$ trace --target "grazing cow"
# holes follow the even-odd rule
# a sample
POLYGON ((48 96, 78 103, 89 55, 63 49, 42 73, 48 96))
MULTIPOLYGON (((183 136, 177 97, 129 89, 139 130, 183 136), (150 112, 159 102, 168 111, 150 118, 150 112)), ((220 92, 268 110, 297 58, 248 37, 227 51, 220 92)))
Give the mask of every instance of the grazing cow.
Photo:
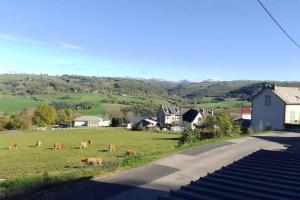
POLYGON ((9 144, 9 149, 17 149, 17 144, 9 144))
POLYGON ((136 154, 136 152, 134 150, 128 149, 126 153, 127 155, 131 156, 135 156, 136 154))
POLYGON ((52 149, 63 149, 64 148, 64 144, 62 143, 55 143, 53 147, 55 147, 52 149))
POLYGON ((92 140, 90 138, 88 141, 88 145, 91 145, 92 144, 92 140))
POLYGON ((89 165, 93 165, 98 166, 96 165, 102 166, 102 161, 103 163, 102 158, 91 158, 87 157, 81 160, 81 162, 83 162, 89 165))
POLYGON ((112 151, 115 152, 116 150, 116 145, 114 144, 109 144, 109 151, 112 152, 112 151))
POLYGON ((36 143, 36 147, 40 147, 42 144, 42 142, 41 141, 37 141, 36 143))
POLYGON ((80 142, 80 149, 84 149, 88 148, 88 143, 86 142, 80 142))

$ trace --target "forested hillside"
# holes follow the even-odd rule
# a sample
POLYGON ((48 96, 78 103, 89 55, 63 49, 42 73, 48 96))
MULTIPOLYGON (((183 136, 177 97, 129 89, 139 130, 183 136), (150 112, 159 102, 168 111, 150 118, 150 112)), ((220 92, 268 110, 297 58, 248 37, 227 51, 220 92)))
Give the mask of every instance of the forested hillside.
POLYGON ((2 74, 0 77, 0 114, 10 114, 17 113, 26 108, 36 107, 42 104, 49 104, 59 109, 67 108, 76 109, 82 114, 99 114, 103 113, 107 114, 116 113, 126 110, 132 111, 137 115, 154 114, 160 104, 177 104, 187 108, 189 107, 221 110, 250 105, 249 100, 266 84, 270 84, 274 83, 284 86, 296 86, 300 87, 300 82, 280 82, 240 81, 219 81, 191 82, 187 81, 175 82, 162 80, 152 79, 112 78, 114 77, 93 77, 69 75, 57 76, 20 74, 14 75, 2 74))

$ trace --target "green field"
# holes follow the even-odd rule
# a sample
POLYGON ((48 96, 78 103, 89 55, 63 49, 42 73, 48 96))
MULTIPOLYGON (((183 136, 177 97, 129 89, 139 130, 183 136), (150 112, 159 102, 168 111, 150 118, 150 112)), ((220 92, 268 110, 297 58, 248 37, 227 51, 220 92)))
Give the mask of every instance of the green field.
POLYGON ((10 197, 13 198, 17 195, 21 195, 21 199, 26 195, 30 195, 44 189, 54 187, 67 182, 97 176, 101 176, 110 173, 126 169, 143 165, 163 156, 185 149, 213 142, 222 141, 230 138, 219 138, 205 139, 192 144, 179 147, 177 146, 180 135, 167 133, 139 132, 130 131, 123 129, 113 129, 108 128, 104 129, 65 130, 41 132, 5 132, 0 134, 0 179, 8 179, 5 183, 0 185, 0 199, 6 187, 10 197), (103 166, 88 166, 80 162, 83 157, 101 157, 103 160, 103 166), (90 138, 94 143, 87 149, 79 149, 79 142, 89 140, 90 138), (55 150, 51 147, 57 142, 64 143, 65 148, 61 150, 55 150), (116 152, 108 152, 108 144, 116 144, 117 148, 116 152), (126 155, 127 149, 132 149, 136 151, 137 155, 132 157, 126 155), (18 145, 18 149, 9 149, 7 145, 13 143, 18 145), (43 142, 41 147, 35 147, 37 139, 43 142))
POLYGON ((46 95, 22 96, 4 95, 0 93, 0 115, 7 114, 16 114, 29 107, 36 107, 42 104, 50 104, 54 102, 60 102, 65 103, 68 105, 73 105, 85 102, 93 103, 94 105, 91 109, 87 110, 79 110, 79 113, 86 115, 109 114, 113 110, 120 111, 120 108, 130 104, 133 105, 139 103, 149 103, 159 106, 160 104, 164 104, 168 103, 167 98, 161 97, 146 98, 138 96, 123 96, 107 94, 103 95, 97 94, 83 94, 78 93, 76 94, 66 93, 68 94, 46 95))
MULTIPOLYGON (((122 129, 108 129, 61 130, 57 131, 37 132, 14 132, 0 134, 0 179, 6 179, 10 194, 16 194, 26 192, 34 193, 34 191, 47 187, 87 177, 103 175, 107 173, 116 171, 145 164, 163 155, 176 151, 177 140, 180 135, 145 132, 135 132, 122 129), (99 167, 88 166, 80 162, 83 157, 101 157, 103 160, 103 166, 99 167), (79 149, 79 143, 90 139, 94 142, 88 149, 79 149), (57 142, 64 143, 64 149, 60 150, 53 150, 53 144, 57 142), (116 152, 108 152, 108 144, 116 144, 117 148, 116 152), (137 155, 132 157, 126 155, 127 148, 136 151, 137 155), (18 145, 18 149, 9 149, 7 145, 13 143, 18 145), (43 142, 41 147, 35 147, 37 139, 43 142), (47 175, 45 179, 45 172, 47 175)), ((4 185, 0 186, 0 196, 4 189, 4 185)))
POLYGON ((133 149, 141 156, 158 155, 175 150, 175 146, 177 141, 178 135, 165 134, 145 132, 134 132, 121 129, 89 129, 85 130, 66 130, 47 132, 40 132, 8 134, 0 134, 0 165, 0 178, 12 178, 21 174, 33 174, 46 171, 57 170, 57 171, 64 170, 66 166, 70 167, 75 169, 79 164, 80 160, 84 157, 101 157, 105 161, 112 161, 126 158, 125 153, 127 149, 133 149), (84 150, 78 148, 81 141, 86 141, 90 139, 94 142, 89 148, 84 150), (65 147, 63 150, 53 150, 52 147, 55 142, 59 142, 64 143, 65 147), (117 151, 112 153, 106 151, 111 143, 117 145, 117 151), (18 145, 18 149, 8 149, 8 143, 15 143, 18 145), (34 146, 37 140, 42 141, 42 146, 38 148, 34 146), (12 169, 17 169, 14 173, 12 169))
MULTIPOLYGON (((123 96, 107 94, 99 95, 101 94, 81 94, 79 93, 75 94, 71 94, 57 95, 46 95, 24 96, 0 95, 0 116, 4 114, 16 114, 20 112, 24 109, 30 107, 36 107, 42 104, 50 104, 54 102, 60 102, 65 103, 68 105, 73 105, 85 102, 93 103, 94 105, 91 109, 85 110, 79 110, 79 113, 85 115, 90 115, 109 114, 115 111, 120 111, 121 108, 129 105, 133 105, 141 103, 154 105, 158 107, 162 104, 169 104, 173 102, 177 105, 176 99, 171 99, 163 96, 149 97, 147 98, 139 96, 123 96)), ((238 101, 234 98, 227 98, 223 101, 216 102, 210 97, 205 97, 202 102, 195 105, 191 104, 191 105, 187 102, 181 103, 184 107, 189 108, 193 107, 196 108, 212 109, 218 111, 224 110, 232 108, 246 106, 250 103, 246 101, 238 101)))

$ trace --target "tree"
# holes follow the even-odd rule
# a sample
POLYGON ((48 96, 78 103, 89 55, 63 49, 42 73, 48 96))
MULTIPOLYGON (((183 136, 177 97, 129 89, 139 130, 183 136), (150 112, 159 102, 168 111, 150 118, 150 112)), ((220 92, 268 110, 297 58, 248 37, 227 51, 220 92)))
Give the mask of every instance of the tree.
POLYGON ((230 136, 238 135, 241 134, 241 129, 238 125, 238 124, 234 122, 234 121, 228 114, 224 113, 220 113, 216 115, 217 128, 215 134, 216 132, 217 137, 230 136))
POLYGON ((33 118, 35 110, 34 108, 27 108, 23 110, 19 115, 19 117, 26 121, 26 122, 29 126, 29 127, 31 126, 33 122, 33 118))
POLYGON ((58 111, 57 112, 56 123, 60 124, 63 123, 71 123, 76 117, 77 116, 78 116, 77 112, 71 109, 62 109, 58 111))
POLYGON ((9 119, 5 126, 5 129, 10 130, 16 130, 20 129, 25 130, 29 129, 30 125, 31 125, 30 123, 19 116, 15 115, 12 115, 9 119))
POLYGON ((10 120, 6 117, 0 117, 0 131, 2 131, 6 129, 6 126, 9 121, 10 120))
POLYGON ((179 140, 178 144, 181 145, 188 143, 193 143, 199 140, 200 140, 200 136, 197 131, 198 130, 194 130, 189 127, 185 127, 182 133, 182 135, 179 140))
POLYGON ((39 126, 46 127, 54 123, 56 119, 57 115, 56 111, 52 106, 46 105, 42 105, 36 109, 34 113, 33 120, 34 124, 38 125, 39 126))
POLYGON ((121 117, 115 117, 113 118, 112 118, 111 122, 111 126, 114 127, 118 127, 123 124, 123 118, 121 117))

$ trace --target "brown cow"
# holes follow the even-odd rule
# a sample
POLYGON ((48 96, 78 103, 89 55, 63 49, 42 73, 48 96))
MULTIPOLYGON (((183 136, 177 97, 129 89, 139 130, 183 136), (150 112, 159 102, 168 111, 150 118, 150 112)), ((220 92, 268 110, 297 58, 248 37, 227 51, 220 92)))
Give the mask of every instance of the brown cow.
POLYGON ((17 144, 9 144, 9 149, 17 149, 17 144))
POLYGON ((80 147, 78 148, 83 149, 89 148, 88 147, 88 143, 86 142, 80 142, 80 147))
POLYGON ((135 156, 136 154, 136 152, 134 150, 128 149, 126 153, 127 155, 131 156, 135 156))
POLYGON ((90 138, 88 141, 88 145, 91 145, 92 144, 92 140, 90 138))
POLYGON ((42 144, 42 142, 41 141, 37 141, 36 146, 36 147, 40 147, 42 144))
POLYGON ((96 165, 102 166, 102 162, 103 162, 102 158, 91 158, 88 157, 84 158, 80 161, 83 162, 89 165, 93 165, 98 166, 96 165))
POLYGON ((63 149, 64 148, 64 144, 62 143, 55 143, 53 147, 53 149, 63 149))
POLYGON ((112 152, 112 151, 115 152, 116 150, 116 145, 114 144, 109 144, 109 151, 112 152))

